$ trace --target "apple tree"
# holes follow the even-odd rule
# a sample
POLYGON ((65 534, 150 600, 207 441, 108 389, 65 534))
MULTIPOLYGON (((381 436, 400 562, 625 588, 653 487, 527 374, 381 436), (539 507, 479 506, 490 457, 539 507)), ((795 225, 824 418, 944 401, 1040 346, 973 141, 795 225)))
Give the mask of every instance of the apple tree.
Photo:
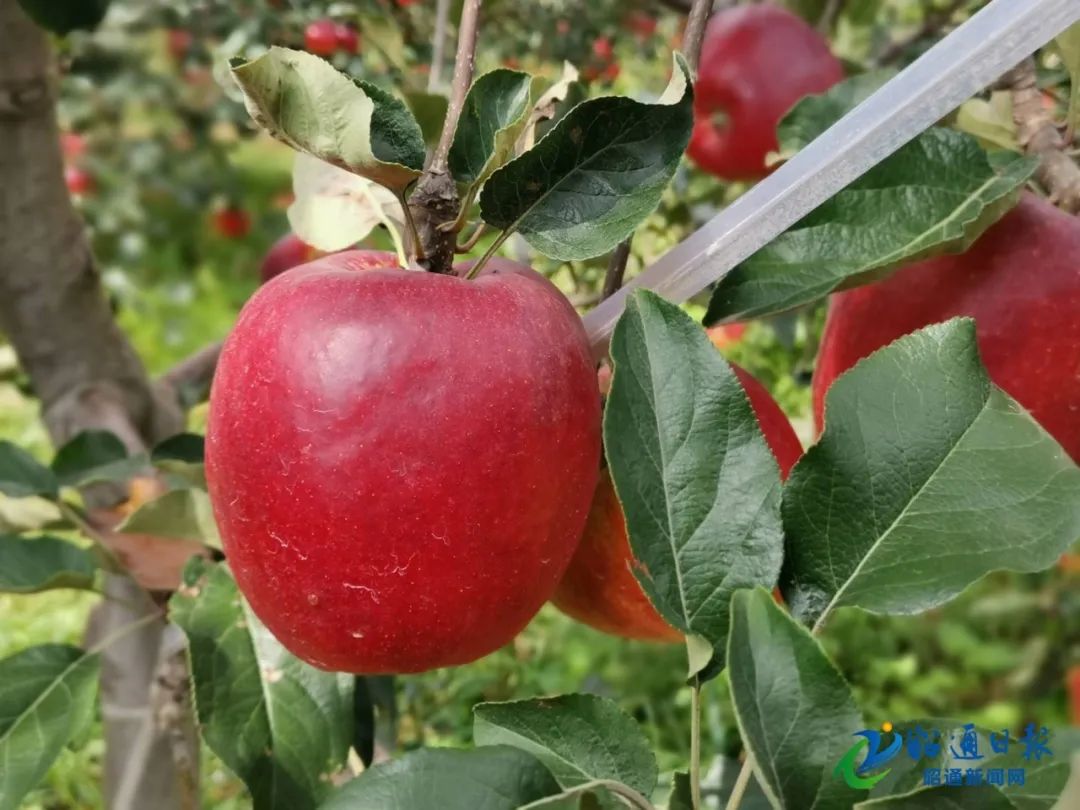
MULTIPOLYGON (((680 49, 651 65, 667 85, 660 94, 612 95, 615 32, 593 37, 587 66, 545 81, 511 65, 476 71, 477 43, 504 6, 465 0, 455 21, 439 2, 432 49, 402 35, 403 49, 436 61, 452 21, 458 48, 441 128, 421 119, 425 105, 392 89, 409 65, 366 76, 361 51, 381 38, 332 9, 283 35, 265 9, 240 26, 227 70, 235 100, 214 100, 297 151, 294 232, 224 342, 154 382, 112 319, 70 190, 85 197, 88 179, 64 175, 43 26, 59 33, 98 22, 106 4, 8 2, 0 6, 0 89, 0 191, 9 214, 0 233, 0 320, 35 390, 57 452, 47 465, 12 442, 0 442, 0 494, 44 508, 0 539, 0 590, 27 593, 56 588, 97 589, 106 599, 86 646, 36 645, 0 661, 0 808, 15 807, 94 714, 100 678, 102 714, 121 719, 110 737, 109 807, 196 807, 198 800, 197 734, 246 785, 256 809, 753 808, 1066 807, 1073 739, 1045 728, 983 729, 957 718, 907 717, 876 731, 823 644, 842 608, 892 615, 932 612, 992 572, 1050 569, 1080 536, 1080 321, 1080 171, 1072 157, 1080 47, 1074 26, 1045 51, 1060 68, 1047 79, 1034 58, 887 158, 682 307, 642 288, 631 292, 611 337, 590 333, 554 278, 558 267, 608 257, 597 298, 619 292, 639 233, 682 180, 684 152, 733 196, 802 149, 891 78, 890 62, 912 56, 960 10, 928 13, 913 37, 876 49, 877 71, 841 64, 825 35, 862 11, 837 4, 690 6, 680 49), (663 781, 648 737, 616 701, 592 694, 539 695, 473 706, 473 746, 376 750, 382 677, 468 664, 509 644, 547 601, 604 633, 685 645, 689 759, 663 781), (766 387, 717 351, 714 328, 803 310, 830 298, 814 381, 815 438, 807 450, 766 387), (702 775, 701 694, 725 684, 739 731, 740 761, 712 785, 702 775), (213 373, 205 436, 185 431, 183 385, 213 373), (136 537, 183 569, 179 584, 165 585, 142 568, 136 537), (350 249, 380 227, 392 250, 350 249)), ((223 236, 248 227, 228 204, 213 219, 223 236)), ((637 7, 627 26, 633 38, 656 29, 637 7)), ((171 48, 186 55, 191 43, 174 33, 171 48)))

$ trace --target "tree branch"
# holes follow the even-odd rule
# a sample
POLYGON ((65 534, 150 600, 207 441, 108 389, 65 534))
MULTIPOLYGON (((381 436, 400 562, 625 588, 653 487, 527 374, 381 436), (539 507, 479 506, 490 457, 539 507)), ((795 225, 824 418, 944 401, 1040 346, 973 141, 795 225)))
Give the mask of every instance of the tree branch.
POLYGON ((450 98, 441 136, 433 156, 429 171, 436 173, 445 173, 447 169, 447 160, 467 94, 473 79, 481 0, 465 0, 459 27, 456 58, 450 98))
POLYGON ((203 400, 209 392, 209 387, 214 375, 222 347, 222 342, 218 341, 203 348, 181 361, 160 377, 160 381, 170 387, 175 392, 180 405, 190 405, 203 400))
POLYGON ((1036 66, 1034 57, 1028 57, 1004 77, 1003 82, 1012 90, 1013 116, 1018 128, 1017 135, 1021 147, 1029 154, 1037 156, 1040 161, 1036 174, 1037 181, 1049 192, 1052 201, 1064 210, 1073 214, 1080 213, 1080 166, 1066 153, 1069 146, 1052 115, 1043 105, 1042 94, 1037 85, 1036 66))
POLYGON ((926 13, 923 25, 909 36, 893 43, 884 49, 874 61, 875 65, 880 66, 888 65, 897 61, 914 45, 924 39, 937 35, 951 20, 954 15, 966 5, 969 0, 952 0, 944 8, 935 10, 931 9, 926 13))

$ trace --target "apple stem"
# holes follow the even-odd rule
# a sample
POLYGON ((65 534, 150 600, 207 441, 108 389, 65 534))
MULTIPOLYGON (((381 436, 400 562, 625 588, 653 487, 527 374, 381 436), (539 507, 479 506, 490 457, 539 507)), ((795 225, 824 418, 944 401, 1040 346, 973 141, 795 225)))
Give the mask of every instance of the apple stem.
POLYGON ((510 229, 502 231, 481 257, 470 269, 465 278, 469 280, 476 278, 480 273, 482 269, 514 231, 510 229))

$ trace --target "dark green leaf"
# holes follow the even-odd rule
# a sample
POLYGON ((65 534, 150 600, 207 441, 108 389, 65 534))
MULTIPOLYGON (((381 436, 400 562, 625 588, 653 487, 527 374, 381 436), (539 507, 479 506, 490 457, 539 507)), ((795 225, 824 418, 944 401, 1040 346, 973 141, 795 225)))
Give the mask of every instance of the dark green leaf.
POLYGON ((513 154, 515 144, 526 124, 531 110, 531 95, 532 77, 527 73, 501 68, 480 76, 469 90, 449 155, 449 168, 456 182, 468 184, 481 184, 513 154))
POLYGON ((232 74, 243 92, 248 110, 255 121, 275 137, 296 149, 375 181, 399 193, 420 175, 426 154, 423 136, 419 126, 404 102, 372 84, 351 78, 320 58, 301 51, 272 47, 267 53, 251 61, 232 60, 232 74))
MULTIPOLYGON (((633 553, 644 565, 633 569, 647 594, 670 623, 704 642, 722 661, 732 592, 740 588, 775 584, 782 560, 779 471, 737 377, 699 326, 677 307, 644 290, 631 297, 615 329, 612 344, 614 378, 604 417, 604 441, 614 484, 624 510, 633 553)), ((710 650, 703 650, 692 664, 692 674, 708 664, 710 650)))
POLYGON ((559 786, 540 762, 521 750, 506 746, 486 746, 475 750, 427 749, 412 752, 399 759, 378 765, 339 789, 319 810, 512 810, 560 792, 559 786))
POLYGON ((202 463, 204 459, 205 440, 203 436, 192 433, 181 433, 166 439, 155 446, 151 454, 151 460, 155 463, 166 461, 179 461, 189 463, 202 463))
POLYGON ((448 100, 446 96, 438 94, 422 92, 406 92, 404 96, 405 101, 420 126, 425 142, 430 146, 436 145, 440 137, 448 106, 448 100))
MULTIPOLYGON (((1038 159, 1013 156, 996 168, 973 137, 950 129, 931 128, 830 199, 749 259, 735 267, 716 285, 705 322, 742 320, 782 312, 817 300, 832 292, 882 279, 904 264, 943 253, 962 252, 1015 204, 1024 183, 1034 170, 1038 159)), ((830 115, 839 113, 867 92, 875 80, 858 77, 833 89, 826 97, 804 100, 782 125, 790 150, 828 125, 830 115)))
POLYGON ((15 810, 26 793, 36 786, 65 745, 92 721, 100 662, 98 656, 68 645, 44 645, 29 648, 0 662, 0 810, 15 810))
POLYGON ((195 541, 216 549, 221 549, 221 540, 214 517, 209 497, 205 491, 193 488, 174 490, 143 504, 117 527, 118 532, 137 534, 146 534, 161 537, 195 541))
POLYGON ((1021 407, 991 383, 979 359, 973 320, 956 319, 912 333, 870 356, 836 381, 827 395, 825 434, 795 467, 784 490, 783 512, 787 546, 781 585, 794 613, 804 620, 822 622, 830 609, 849 604, 880 613, 915 613, 943 603, 988 572, 1001 569, 1029 572, 1049 567, 1080 535, 1080 471, 1056 442, 1021 407))
POLYGON ((731 631, 728 646, 728 667, 732 700, 744 744, 753 755, 755 776, 778 809, 785 810, 848 810, 864 793, 835 778, 833 772, 842 756, 853 744, 853 734, 865 726, 846 682, 814 638, 778 606, 767 589, 737 591, 732 600, 731 631))
POLYGON ((51 465, 52 470, 61 486, 78 487, 105 481, 125 481, 136 475, 147 466, 147 460, 140 456, 129 456, 126 448, 118 437, 108 431, 88 430, 78 434, 59 449, 51 465))
POLYGON ((0 592, 30 593, 57 588, 93 589, 98 568, 91 553, 86 549, 56 537, 48 536, 26 539, 11 535, 0 535, 0 592))
POLYGON ((649 104, 622 97, 606 97, 583 102, 565 116, 538 144, 491 175, 480 196, 481 214, 486 223, 500 229, 520 231, 530 245, 546 255, 563 260, 582 259, 606 253, 625 238, 653 211, 676 169, 692 130, 692 88, 686 63, 678 56, 671 83, 660 102, 649 104))
POLYGON ((533 754, 550 770, 562 788, 569 789, 597 780, 620 782, 647 796, 651 795, 657 781, 657 765, 648 740, 636 722, 608 699, 586 694, 573 694, 558 697, 502 703, 483 703, 474 708, 474 738, 477 745, 511 745, 533 754))
POLYGON ((8 441, 0 440, 0 493, 17 498, 38 495, 54 499, 58 493, 59 484, 51 470, 40 463, 24 450, 8 441))
POLYGON ((19 0, 20 4, 29 17, 40 26, 56 34, 65 35, 76 29, 95 29, 105 17, 109 4, 109 0, 19 0))
POLYGON ((320 671, 289 654, 252 614, 227 569, 197 557, 189 562, 183 574, 183 584, 170 601, 171 618, 187 633, 198 717, 206 743, 249 786, 256 810, 305 810, 316 807, 328 792, 331 777, 343 769, 353 734, 353 677, 320 671))

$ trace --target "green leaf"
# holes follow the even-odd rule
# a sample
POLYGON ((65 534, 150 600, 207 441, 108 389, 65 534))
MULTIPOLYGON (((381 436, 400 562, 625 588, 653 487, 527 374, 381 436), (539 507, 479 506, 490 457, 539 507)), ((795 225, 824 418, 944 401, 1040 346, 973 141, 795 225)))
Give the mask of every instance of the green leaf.
POLYGON ((986 148, 1002 149, 1015 152, 1021 151, 1017 138, 1017 129, 1012 113, 1011 93, 1007 91, 998 91, 991 94, 990 99, 973 98, 963 104, 956 112, 955 125, 958 129, 972 135, 986 148))
POLYGON ((171 491, 142 505, 131 514, 116 528, 116 532, 149 535, 200 542, 212 548, 221 549, 221 541, 209 497, 205 491, 193 487, 171 491))
POLYGON ((563 789, 570 789, 597 780, 620 782, 647 796, 651 795, 657 780, 657 764, 648 739, 643 734, 638 723, 625 713, 611 700, 587 694, 573 694, 559 697, 500 703, 483 703, 474 707, 474 741, 480 746, 506 744, 525 750, 541 761, 550 771, 563 789))
POLYGON ((56 34, 65 35, 77 29, 95 29, 104 18, 109 6, 109 0, 19 0, 20 5, 30 18, 41 27, 56 34))
POLYGON ((649 104, 622 97, 607 97, 586 101, 572 110, 532 148, 491 175, 480 196, 482 219, 495 228, 521 232, 530 245, 552 258, 563 260, 583 259, 606 253, 625 238, 654 210, 686 147, 693 124, 693 94, 689 71, 681 56, 676 56, 676 65, 669 88, 657 103, 649 104))
POLYGON ((833 772, 844 753, 854 745, 852 735, 865 727, 848 685, 814 638, 778 606, 767 589, 737 591, 732 600, 731 632, 728 644, 728 668, 732 700, 742 739, 754 758, 754 773, 775 807, 784 810, 846 810, 865 794, 835 777, 833 772))
POLYGON ((26 649, 0 662, 0 810, 15 810, 26 793, 36 786, 65 745, 92 721, 100 664, 99 656, 68 645, 44 645, 26 649))
MULTIPOLYGON (((622 504, 633 554, 644 565, 633 570, 652 602, 672 625, 692 635, 692 646, 712 645, 717 663, 722 660, 732 592, 740 588, 775 584, 782 560, 779 471, 737 377, 697 324, 677 307, 645 290, 632 295, 613 335, 614 378, 604 417, 604 442, 616 491, 622 504)), ((691 676, 708 662, 708 656, 697 655, 691 676)))
POLYGON ((256 810, 306 810, 317 807, 329 791, 330 779, 344 768, 353 730, 353 677, 320 671, 289 654, 252 614, 226 567, 195 557, 188 563, 183 575, 183 584, 170 601, 171 617, 188 635, 196 711, 205 742, 249 786, 256 810))
POLYGON ((417 91, 404 93, 405 101, 420 126, 425 143, 430 146, 435 146, 440 138, 448 107, 448 99, 445 95, 417 91))
POLYGON ((24 450, 8 441, 0 440, 0 493, 17 498, 39 495, 53 499, 58 496, 59 483, 51 470, 40 463, 24 450))
POLYGON ((531 90, 533 79, 528 73, 501 68, 485 74, 476 80, 468 92, 449 155, 449 168, 456 182, 472 185, 480 185, 513 154, 515 144, 526 124, 532 108, 531 90))
POLYGON ((0 592, 32 593, 55 588, 94 589, 98 567, 93 556, 88 550, 56 537, 48 536, 26 539, 11 535, 0 535, 0 592))
POLYGON ((88 430, 78 434, 59 449, 51 465, 52 470, 62 487, 80 487, 93 483, 111 481, 126 481, 147 468, 147 459, 142 456, 129 456, 127 449, 118 437, 108 431, 88 430))
POLYGON ((419 125, 403 102, 375 85, 347 76, 319 57, 304 52, 273 46, 267 53, 251 61, 232 59, 232 75, 244 93, 248 110, 254 120, 276 138, 296 149, 384 185, 399 194, 421 174, 425 157, 425 144, 419 125))
POLYGON ((777 125, 777 137, 779 145, 779 156, 784 159, 789 158, 827 130, 837 121, 865 100, 895 75, 895 71, 886 69, 859 74, 836 85, 824 93, 805 97, 798 101, 777 125))
POLYGON ((424 749, 412 752, 398 759, 378 765, 340 788, 319 810, 474 810, 512 810, 560 792, 558 784, 539 761, 519 749, 506 746, 486 746, 474 750, 424 749))
POLYGON ((991 383, 979 359, 974 321, 956 319, 909 334, 864 360, 835 382, 827 395, 825 433, 794 468, 784 491, 783 512, 787 551, 781 579, 785 598, 800 619, 821 623, 832 608, 850 604, 879 613, 916 613, 946 602, 984 574, 1001 568, 1030 573, 1051 566, 1080 535, 1080 471, 1058 444, 1019 405, 991 383))
MULTIPOLYGON (((927 131, 886 159, 723 277, 715 289, 705 319, 706 323, 741 320, 779 313, 817 300, 832 292, 882 279, 904 264, 944 253, 964 251, 991 225, 1015 205, 1023 185, 1037 165, 1037 159, 1011 155, 996 168, 974 137, 952 130, 937 128, 927 131)), ((792 133, 800 125, 808 134, 821 126, 825 117, 788 121, 792 133)), ((789 134, 791 145, 803 137, 789 134)))
POLYGON ((151 452, 151 461, 155 463, 166 461, 177 461, 195 464, 200 464, 204 462, 205 440, 202 435, 191 433, 180 433, 166 439, 156 445, 151 452))
POLYGON ((1068 123, 1070 130, 1074 132, 1080 129, 1080 23, 1076 23, 1056 38, 1055 43, 1070 76, 1071 87, 1068 117, 1068 123))

